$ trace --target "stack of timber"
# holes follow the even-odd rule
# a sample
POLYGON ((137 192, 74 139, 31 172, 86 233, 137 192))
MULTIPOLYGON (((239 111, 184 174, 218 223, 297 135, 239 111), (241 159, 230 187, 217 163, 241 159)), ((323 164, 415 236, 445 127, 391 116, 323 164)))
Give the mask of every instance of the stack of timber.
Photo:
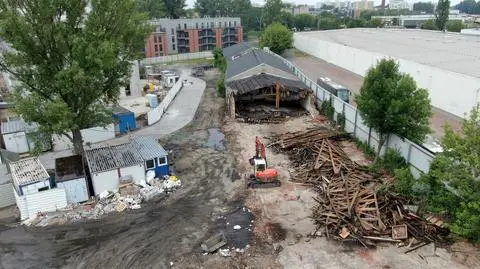
POLYGON ((308 115, 308 112, 302 108, 298 107, 282 107, 278 110, 275 106, 261 105, 246 106, 239 103, 238 112, 236 116, 239 120, 248 123, 258 124, 263 123, 281 123, 289 119, 306 115, 308 115))
POLYGON ((448 233, 447 229, 430 222, 405 208, 408 202, 389 190, 391 185, 394 181, 392 177, 371 172, 368 168, 360 165, 351 160, 339 145, 339 134, 335 131, 324 129, 307 129, 309 130, 283 134, 269 139, 274 142, 268 145, 288 155, 293 165, 291 176, 292 181, 313 186, 319 195, 315 198, 317 203, 313 208, 312 217, 317 227, 317 231, 324 231, 326 236, 331 238, 356 240, 365 246, 373 245, 375 241, 400 242, 412 237, 421 242, 433 242, 442 239, 439 235, 448 233))

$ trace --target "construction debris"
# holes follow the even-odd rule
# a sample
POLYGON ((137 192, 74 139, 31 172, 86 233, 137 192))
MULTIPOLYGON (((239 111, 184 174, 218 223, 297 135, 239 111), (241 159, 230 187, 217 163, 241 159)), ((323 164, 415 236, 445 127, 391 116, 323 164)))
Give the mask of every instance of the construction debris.
POLYGON ((264 123, 281 123, 291 118, 298 117, 305 115, 309 115, 307 111, 300 107, 282 107, 278 109, 274 106, 264 105, 259 105, 253 106, 250 104, 246 106, 239 103, 238 112, 236 116, 239 120, 248 123, 253 123, 257 124, 264 123))
POLYGON ((327 237, 342 240, 347 238, 359 241, 363 246, 374 245, 373 241, 394 242, 401 242, 411 236, 422 242, 434 242, 440 240, 440 235, 448 232, 435 219, 429 221, 417 215, 404 205, 406 201, 394 193, 388 192, 388 186, 394 181, 390 176, 382 175, 371 172, 367 168, 352 161, 338 144, 337 140, 342 138, 337 132, 327 129, 311 129, 304 131, 283 134, 269 139, 273 142, 269 146, 288 155, 294 167, 291 173, 291 181, 310 185, 319 193, 315 199, 317 203, 313 208, 312 218, 317 226, 317 231, 323 229, 327 237))

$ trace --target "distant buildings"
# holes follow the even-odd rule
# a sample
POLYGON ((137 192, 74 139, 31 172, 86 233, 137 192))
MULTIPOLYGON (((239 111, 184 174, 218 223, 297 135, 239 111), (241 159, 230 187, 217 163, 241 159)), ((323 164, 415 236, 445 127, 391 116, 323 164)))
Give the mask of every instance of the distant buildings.
POLYGON ((404 9, 413 10, 413 4, 410 3, 403 0, 390 0, 388 7, 390 9, 396 9, 400 10, 404 9))
POLYGON ((357 1, 353 3, 353 16, 356 18, 360 17, 360 16, 363 11, 370 10, 374 10, 374 2, 372 1, 363 0, 361 1, 357 1))
POLYGON ((219 18, 204 18, 182 19, 161 19, 149 21, 155 28, 154 32, 147 38, 145 46, 145 57, 155 57, 181 53, 186 53, 206 51, 212 50, 216 47, 224 48, 238 43, 243 41, 243 30, 240 18, 223 17, 219 18))

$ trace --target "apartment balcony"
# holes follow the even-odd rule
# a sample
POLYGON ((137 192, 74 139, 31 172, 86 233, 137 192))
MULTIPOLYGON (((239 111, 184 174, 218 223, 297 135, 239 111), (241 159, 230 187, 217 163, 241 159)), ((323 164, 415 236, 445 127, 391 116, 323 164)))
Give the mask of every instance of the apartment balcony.
POLYGON ((214 38, 201 38, 203 39, 199 39, 199 45, 215 45, 216 43, 216 39, 214 38))
POLYGON ((238 32, 234 29, 224 29, 223 34, 222 32, 222 36, 235 36, 237 33, 238 32))
POLYGON ((200 51, 208 51, 212 50, 216 47, 215 44, 203 44, 199 46, 200 51))
POLYGON ((179 40, 177 45, 179 48, 182 47, 187 47, 191 46, 189 44, 189 42, 184 42, 186 41, 179 40))
POLYGON ((214 35, 216 35, 214 31, 210 30, 203 30, 199 31, 199 37, 203 38, 214 37, 216 36, 214 35))
POLYGON ((222 38, 222 41, 223 43, 228 42, 238 42, 238 37, 236 36, 226 36, 222 38))

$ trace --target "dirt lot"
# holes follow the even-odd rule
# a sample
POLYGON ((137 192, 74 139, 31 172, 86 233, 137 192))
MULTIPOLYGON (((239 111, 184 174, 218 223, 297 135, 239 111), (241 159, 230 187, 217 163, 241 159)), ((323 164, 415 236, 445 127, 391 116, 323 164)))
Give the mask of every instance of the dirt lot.
MULTIPOLYGON (((0 226, 0 268, 248 268, 463 268, 467 268, 452 260, 452 255, 444 249, 427 247, 405 255, 402 248, 391 245, 370 250, 329 241, 323 238, 310 239, 305 236, 313 231, 314 227, 309 217, 315 193, 307 187, 288 182, 289 174, 289 160, 283 155, 274 153, 267 149, 269 165, 278 169, 282 183, 281 188, 263 189, 245 189, 245 177, 251 170, 247 160, 254 154, 254 139, 256 135, 264 136, 303 129, 314 124, 309 117, 296 118, 281 124, 269 124, 257 125, 224 120, 224 100, 215 96, 214 81, 209 81, 201 103, 194 120, 186 127, 163 139, 164 146, 175 151, 174 167, 183 184, 182 188, 168 197, 145 206, 138 210, 126 212, 99 220, 70 225, 33 228, 0 226), (245 205, 250 209, 254 215, 254 228, 249 248, 243 253, 232 253, 233 257, 223 257, 219 255, 202 255, 200 245, 206 238, 226 228, 225 215, 245 205)), ((362 161, 362 156, 347 143, 352 156, 362 161)), ((460 262, 471 261, 468 256, 476 253, 459 257, 460 262)), ((480 265, 474 262, 470 268, 480 265)))

